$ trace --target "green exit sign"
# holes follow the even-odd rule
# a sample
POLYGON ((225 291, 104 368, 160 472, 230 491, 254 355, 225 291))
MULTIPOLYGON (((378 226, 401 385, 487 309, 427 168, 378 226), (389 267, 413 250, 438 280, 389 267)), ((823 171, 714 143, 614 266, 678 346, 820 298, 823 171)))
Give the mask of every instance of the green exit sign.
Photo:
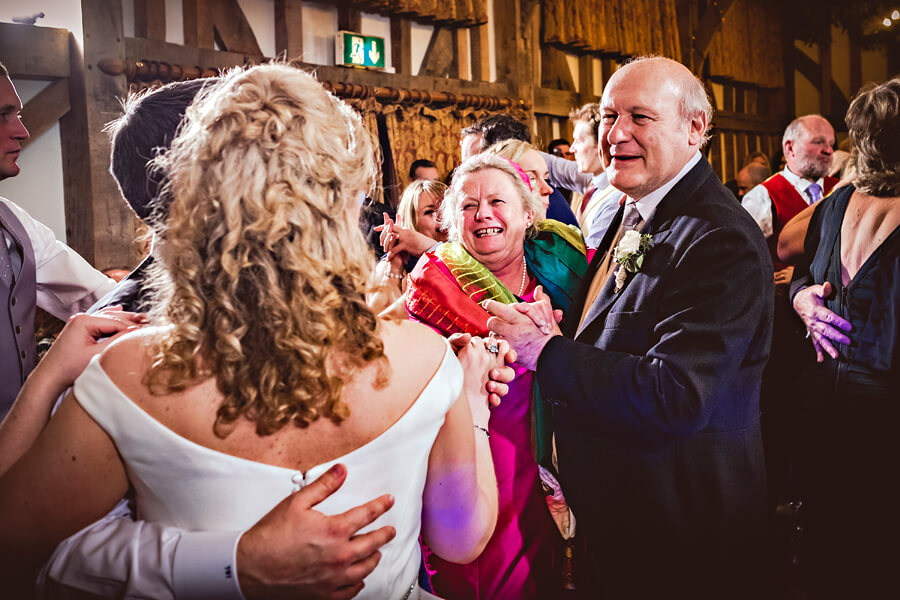
POLYGON ((335 53, 335 62, 339 65, 381 69, 385 68, 385 45, 384 38, 345 31, 339 31, 336 36, 335 53))

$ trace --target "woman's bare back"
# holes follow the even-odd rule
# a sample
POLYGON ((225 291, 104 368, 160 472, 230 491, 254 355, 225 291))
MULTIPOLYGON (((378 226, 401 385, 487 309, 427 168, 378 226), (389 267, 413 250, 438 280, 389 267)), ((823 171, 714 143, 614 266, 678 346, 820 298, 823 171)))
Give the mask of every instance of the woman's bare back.
POLYGON ((103 369, 119 389, 152 417, 182 437, 208 448, 245 459, 303 471, 342 456, 370 442, 392 426, 410 407, 439 368, 447 348, 445 342, 427 327, 410 322, 395 323, 382 320, 380 333, 390 365, 389 378, 386 387, 376 388, 377 363, 370 364, 345 383, 340 396, 349 408, 350 416, 338 425, 327 419, 320 419, 303 428, 290 424, 269 436, 258 436, 254 423, 244 418, 238 420, 225 438, 217 437, 213 430, 216 412, 223 398, 213 378, 209 378, 183 391, 155 396, 141 382, 149 364, 144 344, 153 331, 142 331, 111 346, 101 358, 103 369))
POLYGON ((900 224, 900 198, 892 197, 875 197, 855 190, 848 204, 841 227, 841 259, 842 281, 844 286, 848 285, 871 255, 900 224))

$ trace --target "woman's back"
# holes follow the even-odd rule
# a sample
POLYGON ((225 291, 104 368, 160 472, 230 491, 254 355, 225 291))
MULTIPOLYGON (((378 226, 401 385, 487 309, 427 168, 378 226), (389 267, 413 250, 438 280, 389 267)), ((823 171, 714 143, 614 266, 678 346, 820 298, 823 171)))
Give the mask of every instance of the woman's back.
POLYGON ((175 394, 152 396, 141 383, 143 368, 134 369, 144 351, 145 335, 137 335, 111 347, 99 362, 95 360, 76 383, 75 392, 79 402, 115 442, 128 469, 141 518, 196 530, 241 530, 253 524, 283 498, 319 477, 338 460, 349 468, 347 480, 342 489, 316 507, 325 514, 339 514, 372 497, 389 492, 395 496, 395 506, 367 529, 393 525, 398 536, 382 549, 383 560, 366 581, 366 589, 376 597, 401 593, 415 582, 419 562, 418 535, 429 452, 449 408, 461 394, 462 370, 446 343, 425 328, 414 324, 383 324, 385 349, 393 370, 389 385, 375 390, 370 369, 364 370, 346 384, 342 393, 351 413, 339 426, 320 418, 304 429, 289 425, 266 437, 257 436, 253 424, 241 419, 225 439, 214 436, 212 426, 221 397, 211 379, 175 394), (401 350, 412 346, 417 349, 415 366, 403 360, 401 350))

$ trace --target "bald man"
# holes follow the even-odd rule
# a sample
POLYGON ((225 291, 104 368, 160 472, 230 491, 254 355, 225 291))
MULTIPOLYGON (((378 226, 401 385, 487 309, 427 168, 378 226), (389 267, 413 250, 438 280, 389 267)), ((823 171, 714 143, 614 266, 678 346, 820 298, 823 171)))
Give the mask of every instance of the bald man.
MULTIPOLYGON (((806 207, 817 202, 832 191, 838 179, 827 175, 832 165, 835 140, 834 128, 823 116, 813 114, 799 117, 790 123, 784 132, 782 146, 786 165, 783 170, 749 191, 741 199, 741 203, 757 222, 764 235, 768 239, 775 270, 780 271, 787 266, 779 261, 776 252, 778 235, 787 222, 806 207)), ((789 280, 789 274, 782 278, 789 280)))
POLYGON ((618 69, 603 91, 600 145, 611 184, 626 194, 626 202, 613 220, 590 265, 585 284, 559 330, 550 316, 547 300, 510 306, 488 302, 491 329, 511 342, 524 366, 535 369, 542 397, 552 411, 560 480, 577 520, 576 536, 588 547, 577 571, 584 597, 625 598, 760 598, 765 543, 764 468, 758 405, 761 374, 768 355, 772 313, 772 266, 761 230, 720 182, 701 153, 713 111, 703 85, 683 65, 663 57, 639 59, 618 69))

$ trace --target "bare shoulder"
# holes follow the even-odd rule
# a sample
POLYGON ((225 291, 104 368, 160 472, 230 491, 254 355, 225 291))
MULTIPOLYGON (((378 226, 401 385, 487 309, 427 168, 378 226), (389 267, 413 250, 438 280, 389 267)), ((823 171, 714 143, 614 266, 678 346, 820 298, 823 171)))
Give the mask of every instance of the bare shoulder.
POLYGON ((392 362, 396 360, 409 364, 412 359, 422 370, 432 366, 435 370, 446 353, 447 345, 444 338, 427 326, 411 321, 383 321, 383 338, 385 345, 385 353, 392 362))
POLYGON ((149 346, 152 340, 161 333, 158 327, 146 327, 127 334, 111 342, 101 355, 100 364, 109 378, 121 388, 131 387, 130 382, 135 381, 140 382, 149 364, 149 346))

